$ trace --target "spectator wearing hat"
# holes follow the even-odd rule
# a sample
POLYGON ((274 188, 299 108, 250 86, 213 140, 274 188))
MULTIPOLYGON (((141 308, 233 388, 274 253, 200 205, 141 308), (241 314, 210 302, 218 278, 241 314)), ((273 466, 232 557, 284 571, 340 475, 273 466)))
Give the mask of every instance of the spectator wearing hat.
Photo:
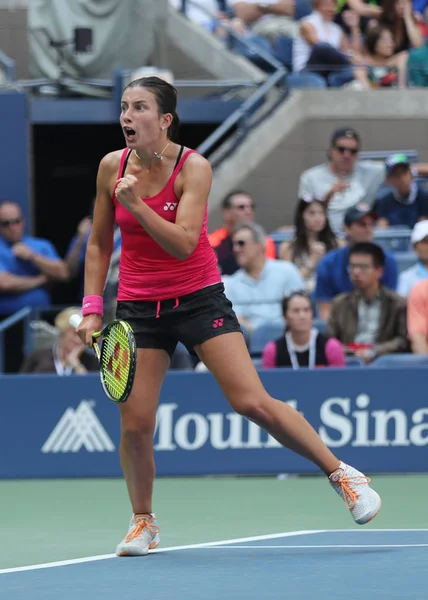
MULTIPOLYGON (((350 250, 357 242, 372 242, 374 234, 374 217, 373 210, 368 204, 360 203, 346 211, 344 219, 344 230, 348 245, 328 252, 318 264, 315 297, 318 307, 319 315, 321 319, 327 320, 330 314, 332 301, 338 295, 352 290, 352 283, 349 275, 348 266, 350 250)), ((385 251, 385 264, 382 270, 380 281, 388 289, 395 290, 397 285, 398 271, 396 260, 391 253, 385 251)))
POLYGON ((337 129, 332 135, 328 155, 328 162, 318 165, 303 172, 300 179, 298 197, 310 195, 322 198, 328 205, 328 218, 334 231, 341 231, 346 210, 362 201, 373 203, 378 189, 385 179, 385 165, 381 162, 365 160, 358 161, 361 142, 358 132, 351 127, 337 129))
POLYGON ((428 279, 424 279, 413 286, 410 292, 407 303, 407 312, 408 334, 411 345, 412 352, 416 354, 428 354, 428 279))
POLYGON ((420 281, 428 278, 428 220, 426 220, 417 222, 411 234, 411 242, 418 259, 416 264, 402 272, 399 276, 397 291, 402 297, 407 297, 414 285, 420 281))
POLYGON ((413 228, 417 222, 424 219, 428 219, 428 192, 421 187, 414 179, 413 171, 408 158, 405 154, 396 154, 385 160, 386 172, 386 182, 391 188, 379 192, 376 202, 376 213, 378 220, 376 224, 379 227, 387 227, 391 225, 401 225, 413 228))
POLYGON ((371 362, 374 358, 385 354, 405 352, 409 350, 407 335, 406 312, 406 301, 393 291, 385 289, 380 282, 385 266, 385 254, 381 247, 371 242, 360 242, 353 245, 349 252, 348 269, 353 290, 340 295, 333 300, 331 313, 327 325, 327 335, 336 338, 344 345, 347 352, 357 356, 366 362, 371 362))

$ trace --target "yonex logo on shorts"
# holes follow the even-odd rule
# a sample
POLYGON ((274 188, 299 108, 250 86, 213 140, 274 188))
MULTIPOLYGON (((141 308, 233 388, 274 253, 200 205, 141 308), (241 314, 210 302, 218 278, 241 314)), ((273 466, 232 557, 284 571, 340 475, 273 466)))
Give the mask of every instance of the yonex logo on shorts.
POLYGON ((168 202, 164 205, 163 210, 165 211, 169 210, 174 211, 176 208, 178 203, 174 203, 168 202))
POLYGON ((213 328, 215 328, 222 327, 224 322, 224 318, 218 318, 220 319, 215 319, 213 322, 213 328))
POLYGON ((112 441, 96 415, 93 409, 95 402, 83 400, 75 410, 72 407, 67 409, 40 450, 44 453, 74 453, 79 451, 83 447, 89 452, 113 452, 115 447, 112 441))

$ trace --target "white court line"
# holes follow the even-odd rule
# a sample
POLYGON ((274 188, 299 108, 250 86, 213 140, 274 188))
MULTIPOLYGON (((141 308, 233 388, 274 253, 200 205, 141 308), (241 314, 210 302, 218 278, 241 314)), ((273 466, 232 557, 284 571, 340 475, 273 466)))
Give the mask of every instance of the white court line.
MULTIPOLYGON (((275 534, 271 534, 211 542, 162 548, 151 551, 149 554, 175 551, 212 547, 218 545, 238 544, 248 542, 265 540, 282 538, 295 536, 308 535, 316 533, 322 533, 326 531, 322 530, 302 530, 300 531, 279 533, 275 534)), ((10 568, 0 570, 0 575, 5 574, 51 568, 67 566, 116 558, 116 554, 107 554, 103 555, 93 556, 39 564, 20 567, 10 568)))
POLYGON ((384 548, 411 548, 428 547, 428 543, 426 544, 383 544, 351 545, 276 545, 237 545, 217 546, 204 549, 218 549, 353 549, 384 548))
MULTIPOLYGON (((323 533, 361 533, 380 532, 384 533, 393 532, 427 532, 427 529, 339 529, 337 530, 305 530, 264 535, 202 543, 162 548, 151 551, 150 554, 168 552, 180 550, 201 549, 206 548, 223 546, 228 547, 234 544, 238 544, 255 541, 259 541, 282 538, 323 533)), ((116 558, 116 554, 105 554, 61 561, 52 562, 5 569, 0 569, 0 575, 21 572, 52 568, 99 561, 116 558)), ((341 546, 335 545, 331 548, 338 548, 341 546)), ((287 548, 292 548, 292 546, 287 546, 287 548)), ((298 546, 299 549, 304 546, 298 546)))

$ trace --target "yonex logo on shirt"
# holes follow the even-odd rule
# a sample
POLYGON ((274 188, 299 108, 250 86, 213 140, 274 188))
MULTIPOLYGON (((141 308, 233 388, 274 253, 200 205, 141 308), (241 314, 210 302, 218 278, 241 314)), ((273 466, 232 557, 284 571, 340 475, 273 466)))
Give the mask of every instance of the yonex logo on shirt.
POLYGON ((170 210, 173 211, 176 209, 178 203, 174 203, 168 202, 163 206, 164 211, 170 210))
POLYGON ((223 327, 224 319, 222 318, 218 318, 220 319, 215 319, 213 322, 213 328, 223 327))

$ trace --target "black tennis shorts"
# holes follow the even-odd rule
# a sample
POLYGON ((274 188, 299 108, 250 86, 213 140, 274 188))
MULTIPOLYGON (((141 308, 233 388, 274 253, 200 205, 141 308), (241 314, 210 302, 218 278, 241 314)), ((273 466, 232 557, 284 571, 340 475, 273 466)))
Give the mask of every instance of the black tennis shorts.
POLYGON ((128 322, 134 332, 137 348, 164 349, 171 357, 178 342, 182 342, 191 354, 195 354, 194 347, 222 334, 241 331, 240 325, 232 307, 232 303, 225 296, 223 283, 218 283, 181 297, 165 300, 160 302, 148 301, 117 301, 116 318, 128 322))

